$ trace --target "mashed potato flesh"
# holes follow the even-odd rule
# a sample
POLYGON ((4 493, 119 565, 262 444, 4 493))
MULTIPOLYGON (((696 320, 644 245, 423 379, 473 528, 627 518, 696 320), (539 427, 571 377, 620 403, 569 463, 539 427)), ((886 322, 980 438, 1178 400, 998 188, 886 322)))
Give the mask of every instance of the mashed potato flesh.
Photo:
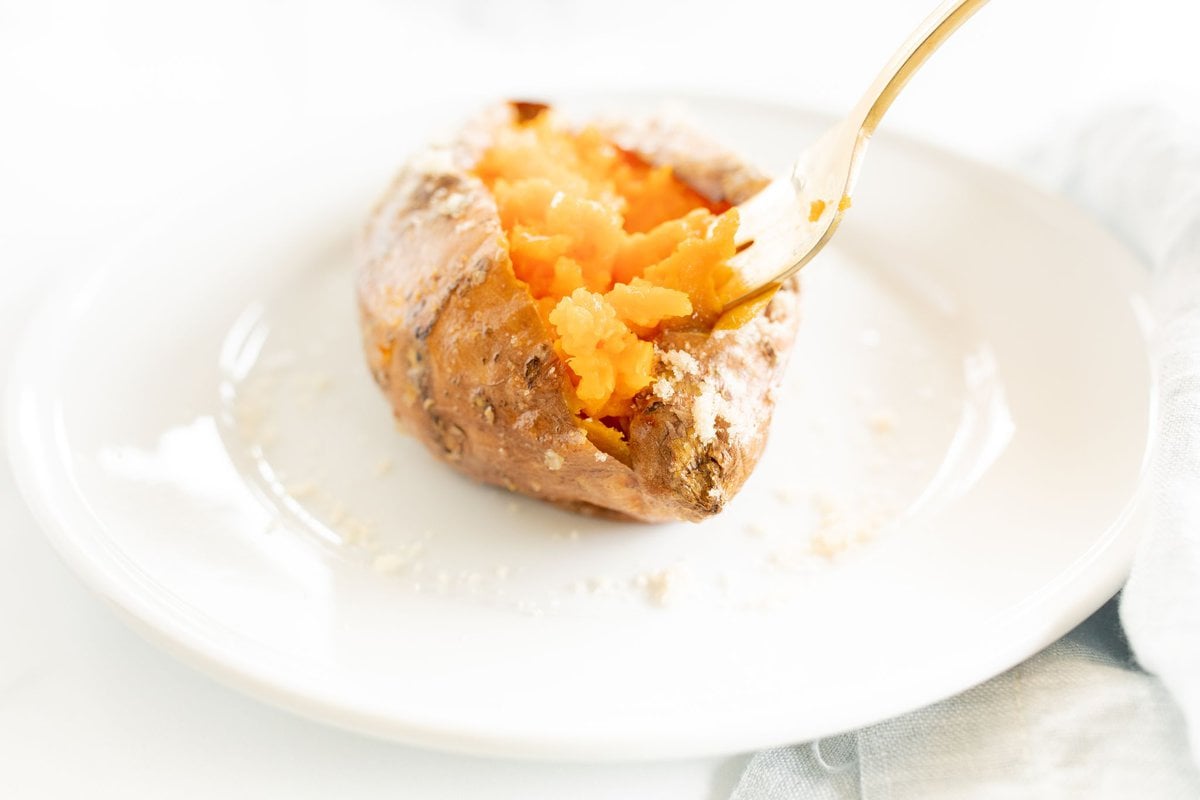
POLYGON ((678 326, 710 330, 728 301, 738 296, 740 286, 727 262, 734 254, 738 210, 710 203, 674 176, 670 167, 653 167, 608 142, 593 128, 574 132, 560 125, 549 111, 501 130, 474 170, 494 194, 515 275, 526 284, 544 320, 556 336, 555 345, 569 368, 585 430, 594 432, 598 423, 622 431, 632 411, 632 398, 651 383, 654 371, 654 339, 662 330, 678 326))

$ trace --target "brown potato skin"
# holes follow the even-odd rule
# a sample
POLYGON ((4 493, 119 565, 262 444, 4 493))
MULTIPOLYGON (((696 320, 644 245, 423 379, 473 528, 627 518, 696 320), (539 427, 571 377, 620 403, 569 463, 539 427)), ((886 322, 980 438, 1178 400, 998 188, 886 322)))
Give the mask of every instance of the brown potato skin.
MULTIPOLYGON (((469 476, 581 511, 650 521, 699 520, 718 512, 748 478, 764 447, 776 389, 798 325, 797 283, 788 284, 759 316, 738 330, 704 333, 667 332, 655 342, 661 351, 684 350, 694 358, 670 357, 655 368, 664 384, 638 394, 629 434, 630 466, 599 452, 580 430, 565 399, 571 381, 525 287, 513 274, 494 200, 470 170, 497 131, 526 106, 514 104, 496 107, 467 125, 451 143, 432 146, 408 162, 372 213, 361 240, 357 291, 365 352, 373 377, 384 391, 400 424, 438 456, 469 476)), ((598 123, 612 141, 656 164, 672 164, 678 176, 711 199, 740 203, 767 184, 766 176, 676 123, 615 121, 598 123)))

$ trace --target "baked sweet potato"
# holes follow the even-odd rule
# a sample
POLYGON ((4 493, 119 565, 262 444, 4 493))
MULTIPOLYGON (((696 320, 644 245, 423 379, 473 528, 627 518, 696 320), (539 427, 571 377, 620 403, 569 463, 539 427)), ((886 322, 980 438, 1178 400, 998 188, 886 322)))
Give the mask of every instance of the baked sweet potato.
POLYGON ((767 176, 682 125, 659 120, 599 122, 585 128, 570 128, 542 105, 514 103, 496 107, 469 123, 448 143, 431 146, 409 160, 373 212, 362 237, 357 288, 365 350, 371 372, 386 394, 400 423, 435 454, 469 476, 574 509, 651 521, 700 520, 721 510, 743 485, 764 448, 777 385, 798 325, 797 283, 785 285, 764 309, 735 328, 717 321, 721 305, 739 289, 725 262, 732 254, 737 205, 767 184, 767 176))

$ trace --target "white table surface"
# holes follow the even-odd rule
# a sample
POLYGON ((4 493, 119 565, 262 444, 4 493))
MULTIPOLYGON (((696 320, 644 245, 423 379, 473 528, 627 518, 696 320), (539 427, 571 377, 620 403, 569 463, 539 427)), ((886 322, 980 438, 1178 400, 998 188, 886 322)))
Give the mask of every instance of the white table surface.
MULTIPOLYGON (((836 111, 847 108, 894 45, 932 4, 931 0, 844 0, 840 2, 611 2, 605 9, 575 0, 301 3, 240 2, 0 3, 0 388, 23 321, 68 265, 100 259, 137 231, 142 219, 226 166, 306 132, 362 125, 417 104, 448 97, 535 96, 576 89, 632 87, 748 94, 836 111)), ((143 642, 85 590, 52 551, 17 495, 6 463, 0 463, 0 797, 346 798, 724 798, 736 780, 745 757, 676 763, 606 766, 528 764, 464 758, 391 745, 310 723, 227 690, 143 642)), ((1192 0, 996 0, 947 45, 895 106, 883 127, 913 133, 1001 163, 1108 104, 1150 102, 1174 106, 1192 125, 1200 121, 1200 14, 1192 0)))

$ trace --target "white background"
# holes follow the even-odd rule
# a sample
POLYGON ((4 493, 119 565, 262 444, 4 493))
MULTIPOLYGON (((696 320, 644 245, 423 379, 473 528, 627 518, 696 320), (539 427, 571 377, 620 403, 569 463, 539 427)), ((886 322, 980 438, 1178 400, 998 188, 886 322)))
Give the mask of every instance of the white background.
MULTIPOLYGON (((49 2, 0 4, 0 365, 7 364, 29 310, 69 266, 99 260, 137 232, 147 218, 206 182, 237 180, 222 168, 336 130, 350 129, 443 99, 539 96, 580 89, 631 88, 743 94, 839 111, 847 109, 893 48, 929 9, 933 0, 761 0, 585 3, 578 0, 298 3, 242 1, 187 4, 49 2)), ((266 707, 214 684, 142 642, 81 587, 43 541, 2 464, 0 468, 0 797, 349 798, 723 798, 736 780, 743 758, 625 767, 550 766, 469 759, 419 752, 327 729, 266 707)), ((994 0, 935 57, 889 114, 883 129, 906 131, 1002 164, 1114 104, 1170 106, 1192 125, 1200 123, 1200 9, 1193 0, 994 0)))

